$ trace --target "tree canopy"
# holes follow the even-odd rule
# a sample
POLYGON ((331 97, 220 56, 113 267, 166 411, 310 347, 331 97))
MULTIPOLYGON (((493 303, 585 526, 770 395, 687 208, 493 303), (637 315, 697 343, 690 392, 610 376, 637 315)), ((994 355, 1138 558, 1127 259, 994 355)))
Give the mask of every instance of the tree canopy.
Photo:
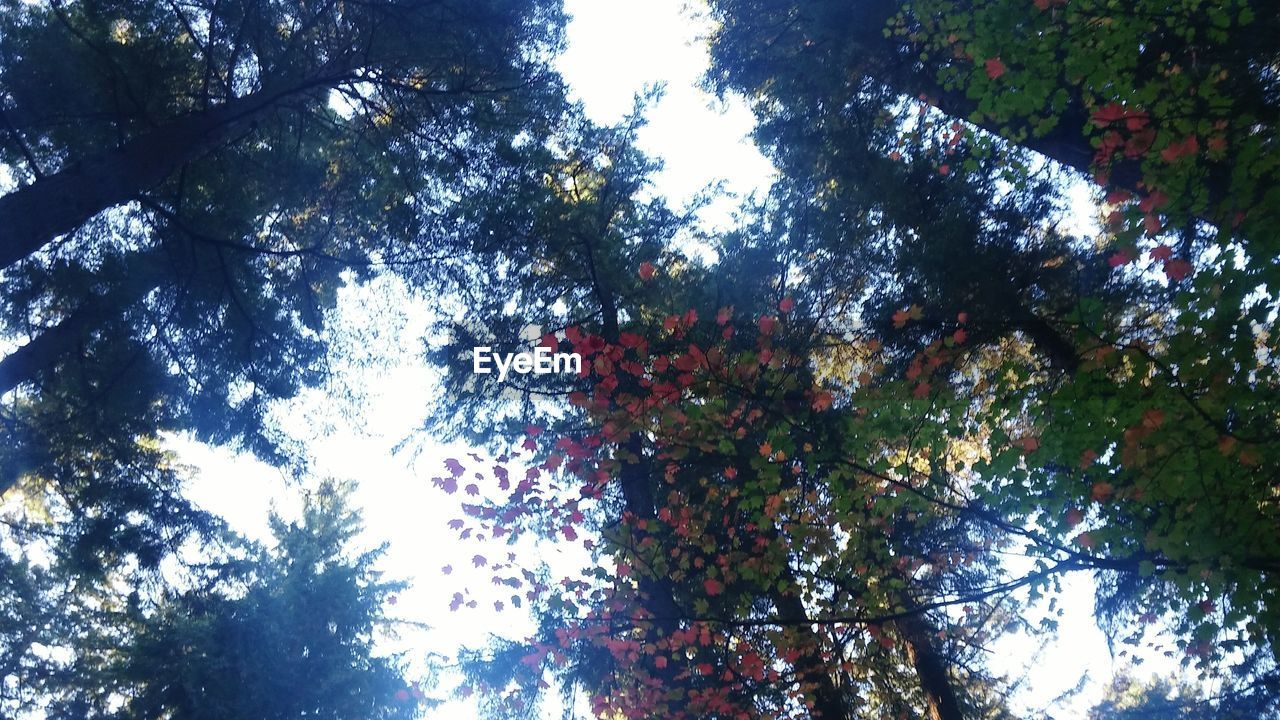
POLYGON ((1053 639, 1063 579, 1087 572, 1097 585, 1096 616, 1120 657, 1159 634, 1200 684, 1118 677, 1090 717, 1276 717, 1280 710, 1280 504, 1280 361, 1276 330, 1280 5, 1257 1, 1116 4, 1099 0, 710 1, 708 90, 747 98, 757 118, 756 141, 780 171, 769 192, 746 203, 731 229, 711 232, 655 190, 659 163, 636 146, 646 102, 614 127, 590 122, 551 69, 565 20, 555 2, 13 2, 0 3, 0 161, 13 181, 0 200, 0 316, 11 351, 0 360, 0 490, 16 510, 6 516, 0 635, 4 701, 21 710, 41 702, 68 717, 414 717, 428 698, 370 644, 388 591, 366 556, 348 554, 355 522, 332 483, 309 503, 299 527, 276 521, 277 549, 249 552, 182 495, 183 470, 163 447, 165 433, 184 432, 289 465, 274 404, 322 381, 334 347, 327 320, 342 286, 392 274, 435 299, 438 339, 423 356, 444 374, 426 434, 468 440, 477 452, 449 459, 430 482, 441 495, 461 495, 463 514, 448 525, 493 584, 458 588, 448 611, 465 618, 480 605, 536 618, 536 633, 464 652, 457 691, 493 717, 531 717, 553 685, 585 716, 604 718, 1017 718, 1020 683, 990 659, 1011 638, 1053 639), (574 352, 584 360, 578 375, 474 375, 470 363, 477 346, 574 352), (520 539, 584 547, 591 561, 577 570, 535 564, 520 539), (41 649, 55 639, 77 660, 61 664, 41 649), (182 547, 211 542, 203 563, 182 547))

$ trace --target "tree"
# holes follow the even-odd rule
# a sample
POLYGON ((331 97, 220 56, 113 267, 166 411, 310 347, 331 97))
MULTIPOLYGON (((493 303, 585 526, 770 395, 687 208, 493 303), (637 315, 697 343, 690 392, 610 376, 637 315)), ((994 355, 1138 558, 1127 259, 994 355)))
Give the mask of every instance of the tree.
MULTIPOLYGON (((468 347, 479 342, 517 349, 520 328, 539 319, 542 345, 583 355, 583 377, 518 383, 526 449, 534 452, 522 481, 503 442, 487 483, 463 485, 471 463, 453 459, 436 483, 442 490, 497 498, 463 505, 471 518, 450 523, 463 538, 506 538, 530 531, 574 543, 583 525, 600 533, 599 567, 558 581, 482 552, 474 561, 493 570, 495 585, 515 591, 497 606, 533 604, 543 621, 543 632, 523 646, 505 642, 467 663, 496 717, 530 712, 544 667, 593 696, 593 713, 643 717, 751 717, 804 712, 831 718, 919 711, 931 718, 954 718, 977 708, 998 712, 998 680, 985 674, 970 647, 1002 622, 1007 592, 1035 580, 991 585, 982 537, 992 529, 905 493, 883 491, 882 478, 847 459, 850 452, 869 463, 885 452, 852 444, 854 417, 830 411, 832 396, 816 385, 807 364, 831 338, 780 289, 793 274, 781 258, 791 249, 747 230, 720 241, 714 267, 674 253, 648 254, 645 250, 681 226, 652 220, 667 217, 660 205, 637 199, 648 165, 629 145, 630 130, 587 129, 583 136, 557 139, 566 176, 530 177, 521 189, 507 189, 513 216, 487 236, 528 248, 545 305, 515 302, 528 280, 497 273, 492 290, 467 307, 465 331, 440 353, 464 366, 468 347), (939 609, 972 602, 970 619, 958 623, 939 609), (782 334, 786 314, 800 330, 782 334), (916 572, 935 563, 938 576, 916 572), (963 566, 946 558, 970 556, 963 566)), ((470 419, 497 391, 467 370, 459 370, 448 402, 470 419)), ((463 588, 454 597, 455 612, 482 599, 463 588)), ((802 301, 826 296, 827 287, 796 287, 802 301)), ((480 414, 480 427, 502 429, 480 414)))
POLYGON ((188 590, 166 589, 162 596, 133 609, 132 627, 117 647, 101 633, 85 646, 65 685, 45 687, 55 698, 50 704, 50 717, 151 718, 412 718, 420 715, 422 691, 405 679, 398 659, 375 654, 374 635, 388 630, 384 610, 389 596, 403 584, 385 581, 373 567, 382 550, 359 552, 353 545, 360 529, 359 516, 348 506, 351 486, 325 481, 306 500, 300 521, 289 523, 277 516, 272 519, 275 548, 255 550, 248 558, 227 564, 215 577, 188 590))
POLYGON ((501 167, 500 151, 559 111, 559 87, 544 60, 559 42, 556 8, 540 3, 452 4, 415 1, 363 3, 6 3, 0 16, 0 71, 6 139, 0 158, 19 185, 0 199, 0 219, 5 223, 3 333, 22 344, 0 361, 6 451, 0 458, 0 489, 31 473, 48 475, 75 434, 58 428, 52 418, 67 418, 98 438, 76 452, 97 452, 110 428, 80 410, 89 405, 139 433, 191 430, 208 442, 239 442, 264 458, 281 459, 265 420, 268 404, 323 376, 324 316, 341 284, 381 269, 425 263, 450 251, 450 230, 431 221, 449 194, 444 179, 478 183, 501 167))
POLYGON ((893 327, 884 340, 899 353, 903 375, 928 393, 948 384, 970 400, 940 420, 937 449, 968 445, 981 451, 964 469, 977 511, 1014 527, 1074 534, 1070 545, 1046 536, 1029 537, 1050 562, 1080 560, 1103 571, 1104 608, 1131 619, 1175 613, 1188 661, 1239 647, 1274 648, 1276 562, 1274 548, 1275 509, 1269 482, 1277 457, 1275 338, 1266 329, 1275 310, 1270 226, 1275 216, 1274 95, 1266 90, 1277 47, 1264 40, 1277 14, 1266 4, 1196 4, 1170 14, 1160 6, 1044 2, 814 4, 717 2, 712 83, 753 97, 761 123, 758 137, 783 169, 787 223, 810 238, 820 264, 835 254, 838 268, 862 262, 873 276, 859 320, 893 327), (1052 169, 1031 152, 1092 175, 1111 191, 1097 196, 1105 222, 1098 238, 1076 240, 1056 229, 1062 219, 1050 198, 1062 188, 1052 169), (1222 151, 1230 143, 1246 149, 1238 175, 1227 171, 1222 151), (938 343, 961 345, 967 350, 938 364, 938 343))

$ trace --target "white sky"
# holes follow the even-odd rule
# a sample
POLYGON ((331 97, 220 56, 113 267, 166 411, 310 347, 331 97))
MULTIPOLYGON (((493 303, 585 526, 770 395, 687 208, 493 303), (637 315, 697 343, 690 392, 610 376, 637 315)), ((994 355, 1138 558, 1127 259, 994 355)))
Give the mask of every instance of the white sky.
MULTIPOLYGON (((435 626, 429 633, 407 633, 397 647, 410 648, 418 658, 431 651, 448 653, 460 645, 480 646, 491 630, 522 634, 518 614, 478 610, 450 613, 448 603, 462 585, 488 586, 489 572, 469 572, 475 547, 458 543, 446 522, 461 515, 457 499, 430 487, 429 479, 439 472, 444 457, 464 455, 466 448, 445 448, 426 438, 415 453, 395 448, 420 427, 434 391, 432 377, 420 360, 425 315, 390 281, 376 288, 350 291, 342 304, 340 325, 365 333, 348 347, 362 352, 366 367, 340 372, 340 382, 359 391, 355 400, 345 403, 315 391, 285 409, 285 427, 307 444, 315 477, 353 478, 359 482, 357 501, 364 511, 369 545, 391 543, 384 567, 391 576, 411 580, 415 587, 401 595, 391 614, 435 626), (440 572, 445 564, 455 569, 449 577, 440 572)), ((706 186, 722 180, 727 191, 743 195, 766 188, 774 169, 751 145, 752 116, 740 100, 721 104, 696 87, 708 61, 705 49, 697 42, 707 25, 682 12, 683 0, 568 0, 570 47, 558 65, 594 121, 617 122, 632 108, 635 95, 648 85, 666 83, 665 97, 648 113, 649 123, 640 134, 642 149, 666 161, 656 189, 680 204, 706 186)), ((999 643, 991 664, 1015 675, 1032 666, 1023 698, 1038 704, 1072 687, 1086 670, 1105 681, 1114 668, 1092 616, 1092 583, 1080 576, 1068 579, 1059 639, 1042 650, 1017 637, 999 643)), ((190 496, 252 537, 264 538, 266 514, 273 503, 288 514, 297 504, 298 488, 288 486, 277 470, 221 451, 175 440, 182 459, 200 469, 190 496)), ((1080 718, 1101 690, 1096 683, 1058 716, 1080 718)), ((474 715, 466 704, 452 703, 429 716, 452 719, 474 715)), ((714 225, 724 220, 734 204, 726 201, 704 217, 714 225)), ((559 549, 544 547, 531 552, 532 557, 552 560, 559 549)))

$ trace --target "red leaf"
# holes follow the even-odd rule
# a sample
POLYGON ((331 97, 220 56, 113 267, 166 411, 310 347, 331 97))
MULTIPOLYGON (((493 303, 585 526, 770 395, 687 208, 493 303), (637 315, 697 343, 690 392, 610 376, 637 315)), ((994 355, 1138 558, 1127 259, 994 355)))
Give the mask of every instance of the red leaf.
POLYGON ((1091 466, 1098 457, 1098 455, 1093 449, 1087 449, 1082 452, 1080 463, 1081 469, 1086 469, 1091 466))
POLYGON ((1144 218, 1144 229, 1148 234, 1153 235, 1157 233, 1162 229, 1163 225, 1158 216, 1154 214, 1147 214, 1144 218))
POLYGON ((1196 155, 1199 148, 1197 139, 1194 134, 1180 141, 1170 144, 1161 151, 1161 158, 1166 162, 1171 163, 1175 162, 1184 157, 1196 155))
POLYGON ((1076 508, 1072 508, 1067 512, 1066 521, 1068 527, 1074 527, 1083 522, 1083 515, 1082 511, 1076 508))
POLYGON ((1121 120, 1128 116, 1128 112, 1120 103, 1109 103, 1095 110, 1091 120, 1099 127, 1105 127, 1121 120))
POLYGON ((1134 258, 1132 249, 1126 247, 1118 250, 1109 257, 1108 262, 1112 268, 1116 268, 1131 262, 1134 258))
POLYGON ((1131 199, 1132 195, 1128 191, 1121 189, 1116 189, 1108 193, 1105 198, 1106 204, 1117 205, 1123 203, 1131 199))
POLYGON ((1168 246, 1162 244, 1151 250, 1149 254, 1152 259, 1163 262, 1171 259, 1174 251, 1168 246))
POLYGON ((642 280, 647 281, 653 277, 655 273, 655 267, 650 261, 643 261, 639 267, 639 275, 642 280))
POLYGON ((939 174, 944 175, 949 175, 950 171, 950 167, 949 164, 944 164, 939 166, 938 170, 939 174))
POLYGON ((820 391, 814 395, 814 399, 812 405, 813 409, 820 412, 830 408, 833 402, 833 397, 830 392, 820 391))
POLYGON ((773 316, 765 315, 766 316, 761 316, 758 322, 761 333, 765 335, 771 335, 775 327, 777 320, 773 316))
POLYGON ((1193 267, 1191 263, 1184 259, 1178 258, 1166 262, 1164 266, 1164 271, 1166 275, 1170 280, 1179 281, 1184 279, 1192 273, 1193 267))
POLYGON ((1114 493, 1114 486, 1110 483, 1104 481, 1092 484, 1090 495, 1095 502, 1105 502, 1114 493))
POLYGON ((997 79, 1006 73, 1006 67, 998 57, 985 60, 985 70, 988 77, 992 79, 997 79))
POLYGON ((781 313, 789 313, 794 307, 795 303, 793 299, 789 297, 785 297, 779 302, 778 307, 781 313))
POLYGON ((723 585, 718 581, 713 578, 707 578, 703 584, 707 595, 712 596, 719 595, 723 590, 723 585))
POLYGON ((1166 194, 1158 190, 1155 190, 1140 201, 1138 207, 1142 212, 1147 213, 1164 206, 1168 204, 1169 198, 1166 194))

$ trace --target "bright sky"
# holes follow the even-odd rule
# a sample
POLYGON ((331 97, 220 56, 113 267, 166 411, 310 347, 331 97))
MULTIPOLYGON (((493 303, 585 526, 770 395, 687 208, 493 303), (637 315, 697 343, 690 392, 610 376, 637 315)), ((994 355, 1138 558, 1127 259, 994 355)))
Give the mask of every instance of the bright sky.
MULTIPOLYGON (((420 658, 430 651, 449 653, 460 645, 481 646, 491 630, 522 634, 518 614, 480 610, 449 613, 451 595, 464 584, 482 588, 490 580, 488 572, 468 572, 475 548, 457 542, 446 522, 461 515, 457 499, 430 487, 429 479, 440 471, 444 457, 465 455, 466 448, 450 448, 420 437, 407 449, 397 447, 420 428, 436 386, 420 358, 427 314, 392 281, 346 293, 337 323, 351 333, 340 351, 355 356, 340 372, 335 390, 353 395, 347 402, 317 390, 282 410, 283 426, 307 446, 312 477, 352 478, 358 482, 357 503, 363 508, 369 545, 390 543, 384 567, 390 576, 413 581, 414 587, 400 596, 392 615, 433 625, 432 631, 406 633, 398 645, 420 658), (441 574, 445 564, 453 567, 452 575, 441 574)), ((631 109, 636 95, 647 86, 665 83, 666 94, 648 113, 649 123, 639 135, 644 150, 665 160, 656 191, 682 204, 709 184, 722 181, 726 190, 741 195, 765 189, 774 170, 749 142, 753 118, 741 100, 721 104, 696 86, 709 61, 700 40, 707 22, 687 14, 684 0, 568 0, 570 47, 558 65, 593 120, 615 123, 631 109)), ((1034 706, 1072 687, 1086 669, 1104 681, 1114 670, 1102 636, 1092 621, 1092 584, 1083 576, 1068 580, 1059 640, 1042 649, 1017 637, 1001 643, 991 663, 1015 676, 1032 666, 1022 697, 1034 706)), ((273 505, 289 515, 297 505, 298 488, 289 486, 278 472, 256 462, 187 442, 174 441, 182 459, 200 470, 190 489, 193 499, 252 537, 264 538, 266 514, 273 505)), ((1059 717, 1081 717, 1101 690, 1096 683, 1059 717)), ((466 705, 450 704, 429 717, 456 718, 475 714, 466 705)), ((734 204, 727 200, 704 217, 714 225, 724 220, 734 204)), ((526 557, 556 562, 557 547, 530 549, 526 557)))

